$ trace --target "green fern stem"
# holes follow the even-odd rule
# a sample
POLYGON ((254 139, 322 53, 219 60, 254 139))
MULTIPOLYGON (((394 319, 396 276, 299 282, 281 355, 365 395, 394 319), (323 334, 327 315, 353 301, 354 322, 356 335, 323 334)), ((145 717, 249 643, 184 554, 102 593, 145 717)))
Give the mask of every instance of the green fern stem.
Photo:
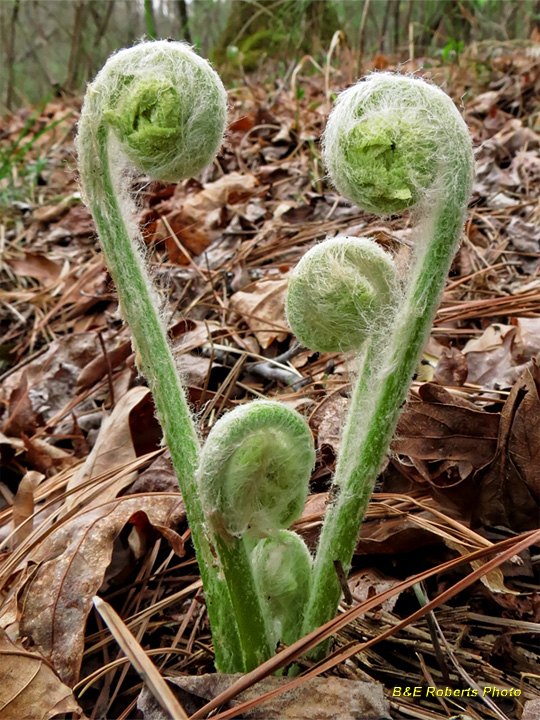
MULTIPOLYGON (((380 467, 383 462, 423 348, 429 334, 451 264, 459 243, 473 178, 473 155, 466 127, 450 99, 441 90, 419 80, 384 74, 372 76, 359 91, 365 95, 353 110, 346 104, 353 96, 354 88, 344 93, 345 119, 351 121, 353 138, 327 137, 327 162, 336 186, 361 206, 383 214, 413 205, 418 218, 416 248, 403 301, 398 306, 390 325, 379 332, 375 329, 368 343, 343 432, 334 481, 338 497, 327 511, 315 560, 312 590, 302 630, 306 633, 334 618, 342 591, 336 572, 338 562, 346 573, 350 570, 359 529, 367 508, 380 467), (336 144, 349 155, 355 150, 358 165, 344 177, 339 175, 339 166, 344 160, 343 156, 336 158, 336 144), (407 151, 415 147, 415 136, 419 138, 420 152, 410 160, 400 155, 400 132, 405 133, 404 147, 407 151), (427 186, 418 189, 419 175, 427 186), (420 155, 420 170, 413 165, 420 155), (421 126, 427 116, 432 125, 421 126), (405 116, 400 114, 400 103, 404 104, 405 116), (383 118, 376 112, 380 104, 383 118)), ((327 643, 312 651, 313 658, 323 657, 327 643)), ((343 132, 344 123, 340 123, 338 132, 343 132)))
POLYGON ((261 592, 253 569, 251 553, 254 540, 276 537, 300 516, 307 496, 309 479, 315 462, 315 452, 309 427, 300 415, 283 404, 273 401, 254 401, 232 410, 219 419, 210 432, 202 452, 197 476, 207 525, 219 558, 221 569, 228 585, 249 671, 273 655, 277 639, 274 634, 272 613, 261 592))
MULTIPOLYGON (((88 90, 81 115, 77 140, 81 178, 86 200, 94 218, 108 269, 117 288, 122 314, 131 331, 138 364, 148 382, 181 489, 202 579, 214 642, 216 666, 225 673, 245 670, 244 658, 227 585, 220 577, 204 523, 204 517, 195 477, 198 461, 199 443, 196 431, 167 337, 166 328, 158 312, 159 302, 145 266, 141 248, 142 242, 133 218, 133 205, 129 198, 124 175, 128 166, 121 141, 111 129, 114 124, 106 117, 122 99, 122 93, 127 90, 137 92, 137 75, 146 82, 145 62, 154 70, 165 61, 165 71, 183 64, 195 62, 197 72, 206 72, 211 84, 215 74, 208 65, 207 72, 200 58, 192 59, 193 53, 184 45, 163 42, 142 44, 113 56, 88 90)), ((138 97, 136 109, 130 108, 135 131, 131 134, 148 146, 148 136, 158 135, 158 149, 163 150, 162 138, 170 131, 151 126, 145 135, 140 130, 155 111, 157 96, 144 88, 143 97, 138 97)), ((202 166, 221 140, 222 128, 209 143, 202 166)), ((222 110, 222 127, 225 119, 224 92, 215 102, 222 110)), ((198 171, 190 153, 189 162, 181 158, 184 168, 198 171)), ((147 154, 145 170, 152 174, 152 156, 147 154)), ((165 160, 170 164, 170 151, 165 160)), ((167 125, 167 117, 160 119, 167 125)))

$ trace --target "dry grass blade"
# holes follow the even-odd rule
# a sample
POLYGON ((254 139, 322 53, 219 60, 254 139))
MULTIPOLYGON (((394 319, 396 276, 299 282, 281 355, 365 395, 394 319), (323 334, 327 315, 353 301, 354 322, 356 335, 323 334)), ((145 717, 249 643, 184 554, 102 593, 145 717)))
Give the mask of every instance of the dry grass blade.
POLYGON ((119 645, 161 706, 168 712, 173 720, 188 720, 188 716, 153 663, 114 609, 107 603, 96 595, 93 599, 94 605, 119 645))
POLYGON ((312 632, 237 681, 225 692, 219 695, 192 716, 190 720, 200 720, 208 716, 210 712, 233 698, 241 692, 278 669, 285 666, 357 617, 395 595, 436 574, 457 566, 496 553, 497 556, 478 568, 423 607, 380 635, 366 642, 355 644, 332 654, 324 661, 299 678, 259 698, 242 704, 215 716, 215 720, 227 720, 236 716, 282 692, 291 690, 309 678, 314 677, 332 668, 356 654, 394 634, 411 623, 421 618, 441 604, 460 592, 484 575, 523 550, 540 541, 540 530, 536 530, 452 560, 418 574, 382 593, 378 594, 312 632))

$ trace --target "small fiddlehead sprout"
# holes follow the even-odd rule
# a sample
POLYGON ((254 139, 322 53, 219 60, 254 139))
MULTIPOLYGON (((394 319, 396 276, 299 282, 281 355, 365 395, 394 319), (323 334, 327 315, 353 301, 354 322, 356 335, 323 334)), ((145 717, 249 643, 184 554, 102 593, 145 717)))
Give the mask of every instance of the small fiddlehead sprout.
POLYGON ((229 536, 259 538, 273 535, 278 529, 287 528, 299 517, 304 507, 308 491, 308 484, 315 461, 315 451, 310 430, 303 418, 295 411, 280 403, 272 401, 255 401, 239 407, 223 416, 214 426, 203 448, 198 476, 205 515, 214 532, 225 539, 229 536))
MULTIPOLYGON (((335 616, 342 588, 334 570, 337 562, 347 572, 350 567, 360 525, 365 513, 379 469, 391 439, 414 372, 434 318, 450 266, 459 243, 474 175, 474 159, 467 127, 451 99, 437 87, 417 78, 387 73, 371 75, 340 95, 328 121, 324 139, 325 161, 334 185, 349 199, 368 211, 384 215, 410 208, 416 221, 414 254, 407 275, 407 284, 389 323, 367 349, 352 394, 351 402, 344 428, 334 478, 337 498, 327 511, 315 559, 312 589, 305 615, 303 630, 307 633, 335 616)), ((323 645, 312 654, 319 658, 324 651, 323 645)))
POLYGON ((391 256, 370 239, 344 236, 340 235, 316 245, 304 255, 292 273, 289 282, 286 305, 287 320, 297 338, 310 349, 322 352, 331 352, 359 350, 376 326, 383 327, 397 304, 400 293, 400 286, 397 270, 391 256))
POLYGON ((88 87, 81 112, 77 142, 80 172, 85 200, 94 218, 108 268, 117 288, 122 314, 129 325, 140 360, 140 367, 148 381, 181 488, 201 573, 213 635, 218 669, 231 672, 245 669, 244 655, 227 585, 213 565, 212 549, 205 529, 203 513, 195 478, 199 446, 197 433, 176 368, 161 315, 159 299, 148 276, 142 251, 143 243, 134 218, 135 206, 129 195, 129 170, 136 169, 160 180, 179 180, 199 171, 212 159, 221 142, 226 123, 226 94, 219 78, 206 61, 200 58, 185 44, 160 41, 141 44, 114 54, 88 87))
POLYGON ((295 533, 287 530, 280 530, 275 537, 260 540, 253 550, 251 557, 255 578, 263 604, 267 608, 268 616, 274 620, 274 642, 281 640, 287 644, 293 644, 301 635, 303 612, 309 596, 311 584, 312 560, 310 553, 302 538, 295 533))
POLYGON ((275 644, 270 617, 267 613, 254 577, 247 542, 254 538, 275 537, 282 528, 286 528, 300 516, 306 501, 308 484, 315 461, 313 441, 308 425, 298 413, 275 401, 254 401, 227 413, 212 428, 201 454, 198 481, 206 517, 222 571, 229 588, 241 637, 246 639, 243 645, 248 669, 255 667, 273 654, 275 644))

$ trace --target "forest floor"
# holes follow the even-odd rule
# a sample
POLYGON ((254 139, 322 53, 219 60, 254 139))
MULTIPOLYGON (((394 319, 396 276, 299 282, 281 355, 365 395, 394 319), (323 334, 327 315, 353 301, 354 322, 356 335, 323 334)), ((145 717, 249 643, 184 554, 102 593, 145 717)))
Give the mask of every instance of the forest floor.
MULTIPOLYGON (((81 707, 88 718, 162 717, 141 691, 141 679, 116 642, 128 626, 138 642, 128 640, 132 660, 144 649, 162 675, 179 677, 213 672, 211 637, 181 498, 145 381, 137 374, 128 329, 121 323, 115 292, 102 260, 90 214, 82 203, 77 182, 74 136, 80 102, 54 99, 36 116, 23 109, 0 124, 0 258, 2 273, 0 321, 0 536, 1 717, 46 718, 81 707), (91 604, 96 593, 113 606, 123 620, 113 636, 91 604)), ((540 58, 510 47, 495 58, 460 58, 462 64, 421 70, 447 89, 463 110, 476 147, 477 173, 466 229, 406 408, 362 528, 343 612, 367 602, 368 608, 334 637, 335 662, 324 676, 381 683, 393 718, 540 719, 538 543, 516 555, 512 551, 525 532, 537 529, 540 491, 540 293, 540 58), (428 615, 407 623, 421 602, 406 579, 444 564, 423 583, 427 601, 449 591, 428 615), (470 575, 496 554, 489 549, 502 541, 498 565, 475 581, 470 575), (468 562, 459 558, 484 548, 487 559, 468 562), (460 691, 443 697, 425 692, 429 686, 460 691), (339 651, 352 648, 355 653, 345 661, 339 651)), ((316 440, 317 462, 307 507, 295 529, 314 547, 326 504, 344 413, 348 407, 352 361, 337 354, 317 354, 297 346, 283 318, 288 274, 305 250, 328 234, 370 235, 405 264, 413 236, 407 216, 383 221, 352 206, 331 189, 322 166, 319 139, 335 92, 352 81, 352 62, 345 56, 339 68, 316 74, 307 62, 283 79, 252 75, 229 93, 231 123, 223 151, 202 178, 170 186, 139 179, 135 184, 151 268, 169 309, 170 332, 203 436, 223 412, 255 397, 280 398, 306 415, 316 440)), ((356 717, 349 692, 339 683, 327 687, 334 698, 328 718, 356 717)), ((241 717, 302 717, 269 704, 241 717)), ((198 687, 206 700, 225 688, 218 684, 198 687)), ((252 698, 264 695, 265 685, 254 685, 252 698)), ((185 690, 181 701, 201 708, 185 690)), ((388 59, 377 57, 377 69, 386 68, 388 59)))

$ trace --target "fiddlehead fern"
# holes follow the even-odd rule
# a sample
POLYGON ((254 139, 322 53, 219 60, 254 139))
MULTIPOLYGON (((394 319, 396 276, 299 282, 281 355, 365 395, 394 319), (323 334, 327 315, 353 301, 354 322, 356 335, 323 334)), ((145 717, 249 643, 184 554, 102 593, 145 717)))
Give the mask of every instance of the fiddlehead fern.
POLYGON ((253 550, 251 557, 256 582, 263 605, 267 610, 268 617, 273 618, 274 641, 282 640, 287 644, 291 644, 300 638, 304 611, 311 589, 312 560, 309 550, 300 536, 291 531, 281 530, 273 537, 260 540, 253 550))
POLYGON ((158 296, 152 286, 144 263, 140 233, 134 219, 135 206, 129 195, 129 171, 133 166, 159 180, 179 180, 199 171, 211 160, 218 149, 225 129, 226 113, 226 94, 219 78, 207 62, 181 43, 161 41, 141 44, 113 55, 87 90, 80 118, 77 145, 81 178, 85 199, 94 217, 106 263, 117 288, 122 313, 130 328, 140 359, 141 369, 148 381, 181 488, 203 581, 215 645, 217 667, 225 672, 244 669, 244 660, 227 587, 214 567, 211 547, 205 531, 203 514, 195 479, 199 445, 196 431, 176 368, 160 313, 158 296))
POLYGON ((400 285, 397 271, 391 256, 371 240, 340 235, 317 245, 304 255, 292 273, 289 283, 286 309, 288 321, 297 338, 310 349, 329 352, 359 350, 376 326, 383 327, 397 304, 400 294, 400 285))
POLYGON ((301 515, 308 492, 308 484, 315 461, 315 452, 309 427, 299 414, 280 403, 271 401, 254 401, 227 413, 214 426, 208 437, 201 454, 198 481, 206 517, 224 576, 227 581, 246 655, 246 666, 251 669, 274 653, 276 639, 272 630, 272 620, 253 575, 247 540, 278 536, 281 529, 286 528, 301 515))
POLYGON ((208 437, 201 455, 199 482, 206 517, 216 533, 228 536, 261 538, 272 534, 279 529, 288 527, 301 515, 307 496, 309 479, 315 463, 315 454, 311 433, 306 423, 300 415, 283 404, 272 401, 255 401, 239 407, 223 416, 215 425, 208 437))
MULTIPOLYGON (((416 244, 405 291, 383 336, 370 343, 354 387, 349 411, 343 432, 334 481, 339 490, 336 501, 327 511, 314 566, 314 579, 303 628, 306 633, 335 616, 341 592, 335 569, 336 562, 349 571, 358 533, 382 461, 386 452, 425 341, 429 333, 451 263, 458 246, 472 185, 474 162, 470 138, 465 124, 450 98, 438 88, 417 78, 383 73, 370 76, 342 94, 330 116, 324 138, 325 160, 334 184, 347 197, 369 211, 385 215, 410 207, 416 220, 416 244)), ((319 648, 314 655, 320 655, 324 648, 319 648)))

